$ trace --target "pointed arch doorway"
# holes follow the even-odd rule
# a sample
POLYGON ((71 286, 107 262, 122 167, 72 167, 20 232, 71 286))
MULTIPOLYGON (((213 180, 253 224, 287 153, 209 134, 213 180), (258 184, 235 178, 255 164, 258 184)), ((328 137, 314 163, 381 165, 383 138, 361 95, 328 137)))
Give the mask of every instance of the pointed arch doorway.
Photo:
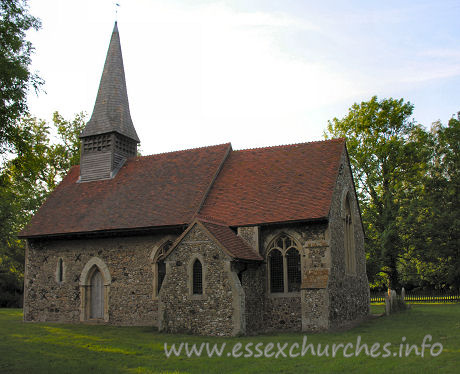
POLYGON ((94 271, 90 281, 90 319, 102 319, 104 314, 104 291, 103 278, 101 273, 97 267, 94 271))
POLYGON ((82 271, 80 278, 80 298, 81 302, 80 319, 82 321, 94 321, 109 322, 109 293, 111 281, 110 273, 106 264, 101 259, 94 257, 88 261, 82 271))

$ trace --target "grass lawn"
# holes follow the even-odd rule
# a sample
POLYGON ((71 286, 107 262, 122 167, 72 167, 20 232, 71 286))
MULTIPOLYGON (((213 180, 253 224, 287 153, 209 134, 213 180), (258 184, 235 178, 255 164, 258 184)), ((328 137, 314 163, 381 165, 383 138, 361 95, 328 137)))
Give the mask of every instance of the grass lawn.
MULTIPOLYGON (((289 349, 293 343, 299 343, 292 350, 293 354, 300 353, 305 334, 298 333, 261 335, 249 337, 227 338, 214 338, 163 334, 150 327, 118 327, 98 325, 70 325, 43 323, 22 323, 22 309, 0 309, 0 373, 179 373, 228 372, 251 373, 299 373, 312 372, 325 373, 344 372, 399 373, 458 373, 460 366, 460 304, 438 305, 415 305, 408 311, 388 317, 372 319, 346 332, 307 334, 307 344, 313 343, 316 353, 319 343, 321 353, 329 343, 329 357, 314 355, 309 351, 303 356, 289 357, 289 349), (164 352, 164 342, 169 346, 182 342, 190 344, 213 343, 227 344, 221 357, 193 356, 189 358, 185 353, 167 358, 164 352), (373 353, 380 352, 380 357, 374 358, 366 355, 364 350, 357 356, 346 358, 342 346, 338 349, 336 357, 332 357, 332 345, 352 343, 353 347, 347 350, 346 354, 355 353, 358 335, 362 342, 370 347, 375 343, 380 343, 380 348, 373 353), (431 343, 440 343, 443 347, 442 353, 436 357, 430 356, 430 346, 426 350, 423 358, 413 352, 405 358, 406 343, 421 347, 423 338, 428 334, 433 336, 431 343), (289 344, 283 351, 288 357, 254 357, 258 352, 254 348, 257 343, 264 343, 259 346, 263 351, 270 342, 274 343, 273 354, 279 353, 276 344, 289 344), (243 345, 241 358, 227 357, 238 341, 243 345), (254 354, 248 358, 242 357, 248 352, 244 350, 245 344, 254 354), (387 352, 381 347, 386 343, 392 343, 387 352), (406 337, 400 358, 399 353, 403 337, 406 337), (382 357, 386 352, 390 357, 382 357)), ((383 306, 372 306, 372 313, 383 313, 383 306)))

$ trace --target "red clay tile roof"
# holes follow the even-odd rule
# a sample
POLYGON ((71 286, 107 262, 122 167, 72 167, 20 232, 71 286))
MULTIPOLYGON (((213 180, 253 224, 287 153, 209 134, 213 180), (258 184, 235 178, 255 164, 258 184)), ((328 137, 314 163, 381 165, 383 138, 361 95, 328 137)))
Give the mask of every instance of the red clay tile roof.
POLYGON ((207 221, 199 220, 205 227, 214 237, 227 251, 230 256, 234 258, 246 260, 251 260, 262 261, 263 259, 260 255, 247 244, 242 238, 238 236, 227 226, 222 225, 215 223, 207 221))
POLYGON ((79 167, 74 167, 49 197, 19 236, 26 237, 170 226, 189 224, 196 215, 212 217, 215 222, 224 222, 226 226, 239 226, 302 220, 322 219, 328 216, 341 156, 346 143, 343 139, 237 151, 232 151, 229 144, 135 158, 127 161, 113 179, 76 184, 79 176, 79 167))
POLYGON ((342 138, 324 141, 265 148, 236 151, 231 152, 204 203, 199 215, 209 216, 224 222, 229 226, 238 226, 290 221, 319 219, 328 217, 333 191, 337 176, 341 156, 344 150, 345 142, 342 138))
POLYGON ((74 167, 49 197, 32 219, 29 225, 20 233, 20 237, 26 237, 123 229, 127 229, 188 224, 196 213, 213 179, 230 148, 230 144, 220 145, 129 159, 113 179, 82 183, 76 183, 79 177, 79 166, 74 167))

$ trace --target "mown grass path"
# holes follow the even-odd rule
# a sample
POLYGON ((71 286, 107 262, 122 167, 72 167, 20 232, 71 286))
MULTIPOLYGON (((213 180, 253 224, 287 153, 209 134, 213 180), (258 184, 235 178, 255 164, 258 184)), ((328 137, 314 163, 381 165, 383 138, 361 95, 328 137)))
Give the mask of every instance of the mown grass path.
MULTIPOLYGON (((150 327, 120 327, 96 325, 76 325, 22 322, 22 310, 0 309, 0 373, 161 373, 165 372, 216 373, 329 373, 355 372, 376 373, 458 373, 460 369, 460 304, 444 305, 415 305, 408 311, 389 317, 383 317, 370 320, 349 331, 317 334, 276 334, 228 338, 216 338, 163 334, 150 327), (219 349, 224 342, 225 348, 221 357, 207 357, 205 345, 201 357, 187 357, 184 345, 181 355, 165 358, 164 343, 178 347, 181 342, 199 345, 203 343, 218 344, 219 349), (429 347, 425 349, 423 358, 412 352, 407 358, 405 354, 406 344, 415 345, 420 349, 423 339, 428 333, 432 336, 431 344, 437 342, 443 345, 442 353, 436 357, 431 356, 429 347), (307 336, 307 344, 312 343, 315 351, 321 343, 320 353, 328 344, 327 356, 312 355, 310 351, 302 357, 301 349, 304 336, 307 336), (356 357, 356 344, 359 335, 362 344, 367 344, 369 351, 374 343, 380 343, 380 348, 373 353, 381 353, 375 358, 365 354, 365 349, 356 357), (261 352, 273 342, 274 348, 266 352, 273 357, 256 357, 258 352, 255 348, 258 343, 261 352), (234 353, 242 355, 237 358, 227 356, 239 341, 243 347, 234 353), (343 347, 348 343, 354 344, 345 351, 353 357, 345 358, 343 347), (278 349, 277 342, 282 347, 286 345, 281 354, 278 349), (382 346, 390 342, 387 353, 382 346), (336 355, 332 358, 332 350, 335 343, 336 355), (253 357, 243 357, 251 352, 253 357), (401 358, 399 353, 403 342, 401 358)), ((383 306, 371 306, 374 313, 382 311, 383 306)))

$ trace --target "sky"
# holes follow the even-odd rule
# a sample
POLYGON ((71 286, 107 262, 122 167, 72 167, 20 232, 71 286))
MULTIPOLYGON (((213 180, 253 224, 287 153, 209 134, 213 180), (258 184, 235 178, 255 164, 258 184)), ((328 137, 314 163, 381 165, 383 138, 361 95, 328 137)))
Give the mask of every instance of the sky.
POLYGON ((353 103, 367 101, 376 94, 379 98, 401 98, 414 104, 413 120, 428 127, 437 119, 445 124, 460 108, 460 0, 415 1, 386 1, 226 0, 166 0, 119 0, 119 7, 111 0, 29 0, 30 13, 42 20, 42 29, 27 34, 35 49, 31 67, 45 80, 44 92, 29 95, 28 102, 31 115, 51 121, 53 111, 58 111, 68 120, 81 110, 91 115, 114 22, 118 21, 132 119, 141 141, 141 152, 145 155, 231 142, 234 150, 321 140, 329 119, 344 117, 353 103))

